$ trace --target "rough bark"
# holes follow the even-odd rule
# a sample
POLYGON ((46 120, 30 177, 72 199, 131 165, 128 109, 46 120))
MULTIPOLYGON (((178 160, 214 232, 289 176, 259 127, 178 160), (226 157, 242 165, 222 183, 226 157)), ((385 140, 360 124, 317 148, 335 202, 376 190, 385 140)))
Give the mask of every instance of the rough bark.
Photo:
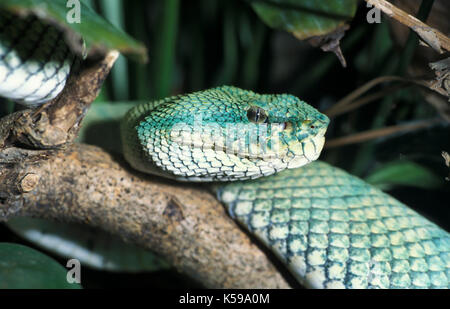
POLYGON ((121 237, 126 241, 138 244, 159 253, 181 272, 196 279, 207 287, 222 288, 289 288, 288 284, 266 256, 235 223, 226 213, 222 205, 209 193, 204 189, 159 179, 158 177, 143 175, 125 167, 123 163, 97 147, 79 144, 75 144, 66 150, 57 153, 47 160, 42 160, 32 163, 3 164, 0 173, 0 219, 4 220, 16 216, 29 216, 69 222, 75 222, 101 228, 121 237))

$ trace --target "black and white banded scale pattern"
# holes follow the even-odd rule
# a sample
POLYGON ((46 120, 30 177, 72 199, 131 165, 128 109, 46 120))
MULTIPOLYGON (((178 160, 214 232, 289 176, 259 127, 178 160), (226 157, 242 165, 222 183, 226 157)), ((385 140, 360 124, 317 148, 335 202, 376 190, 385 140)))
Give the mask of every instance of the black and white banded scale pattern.
POLYGON ((32 15, 25 17, 20 17, 0 8, 0 95, 20 103, 33 106, 53 99, 61 92, 65 85, 76 58, 65 42, 63 32, 32 15))

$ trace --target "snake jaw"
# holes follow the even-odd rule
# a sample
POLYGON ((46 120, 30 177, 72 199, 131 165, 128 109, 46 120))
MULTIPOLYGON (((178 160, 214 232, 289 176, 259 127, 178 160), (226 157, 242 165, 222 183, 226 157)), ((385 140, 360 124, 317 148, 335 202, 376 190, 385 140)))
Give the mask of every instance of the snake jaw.
POLYGON ((285 147, 287 152, 287 156, 291 158, 288 163, 288 169, 301 167, 318 159, 325 143, 325 135, 329 122, 328 117, 315 110, 304 120, 298 120, 293 127, 289 128, 285 133, 287 141, 285 147))

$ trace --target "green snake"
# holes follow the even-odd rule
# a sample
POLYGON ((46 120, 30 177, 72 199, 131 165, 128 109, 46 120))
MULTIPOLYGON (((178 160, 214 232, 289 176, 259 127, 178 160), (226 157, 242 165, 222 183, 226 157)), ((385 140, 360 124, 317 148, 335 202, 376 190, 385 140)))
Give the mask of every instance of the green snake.
MULTIPOLYGON (((176 96, 134 107, 127 114, 120 125, 125 158, 133 168, 148 173, 181 181, 210 182, 212 188, 231 216, 276 254, 300 283, 309 288, 448 288, 450 284, 450 234, 392 197, 340 169, 316 160, 324 144, 324 135, 329 122, 328 118, 306 103, 291 95, 263 95, 229 86, 224 86, 194 93, 176 96)), ((46 26, 36 27, 41 38, 54 38, 42 49, 38 39, 29 44, 24 38, 36 37, 36 33, 28 35, 27 25, 39 21, 34 17, 19 22, 0 11, 0 61, 0 95, 27 104, 38 104, 55 97, 62 88, 74 59, 58 34, 48 34, 52 29, 46 26), (8 29, 16 29, 13 35, 8 29)))

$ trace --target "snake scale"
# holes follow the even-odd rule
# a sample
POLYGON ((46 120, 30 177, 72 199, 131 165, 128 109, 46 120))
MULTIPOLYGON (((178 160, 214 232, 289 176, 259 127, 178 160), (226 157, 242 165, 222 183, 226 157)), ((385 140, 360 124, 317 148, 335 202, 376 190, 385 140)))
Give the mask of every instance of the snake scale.
MULTIPOLYGON (((324 144, 324 135, 329 122, 328 118, 306 103, 291 95, 263 95, 229 86, 224 86, 189 94, 176 96, 134 107, 124 117, 121 128, 125 159, 135 168, 141 171, 182 181, 211 182, 211 186, 232 217, 273 251, 304 286, 312 288, 448 288, 450 284, 450 234, 392 197, 340 169, 316 160, 324 144)), ((58 31, 34 17, 20 19, 0 10, 0 95, 27 105, 36 105, 53 98, 61 91, 69 74, 74 58, 58 31)))

